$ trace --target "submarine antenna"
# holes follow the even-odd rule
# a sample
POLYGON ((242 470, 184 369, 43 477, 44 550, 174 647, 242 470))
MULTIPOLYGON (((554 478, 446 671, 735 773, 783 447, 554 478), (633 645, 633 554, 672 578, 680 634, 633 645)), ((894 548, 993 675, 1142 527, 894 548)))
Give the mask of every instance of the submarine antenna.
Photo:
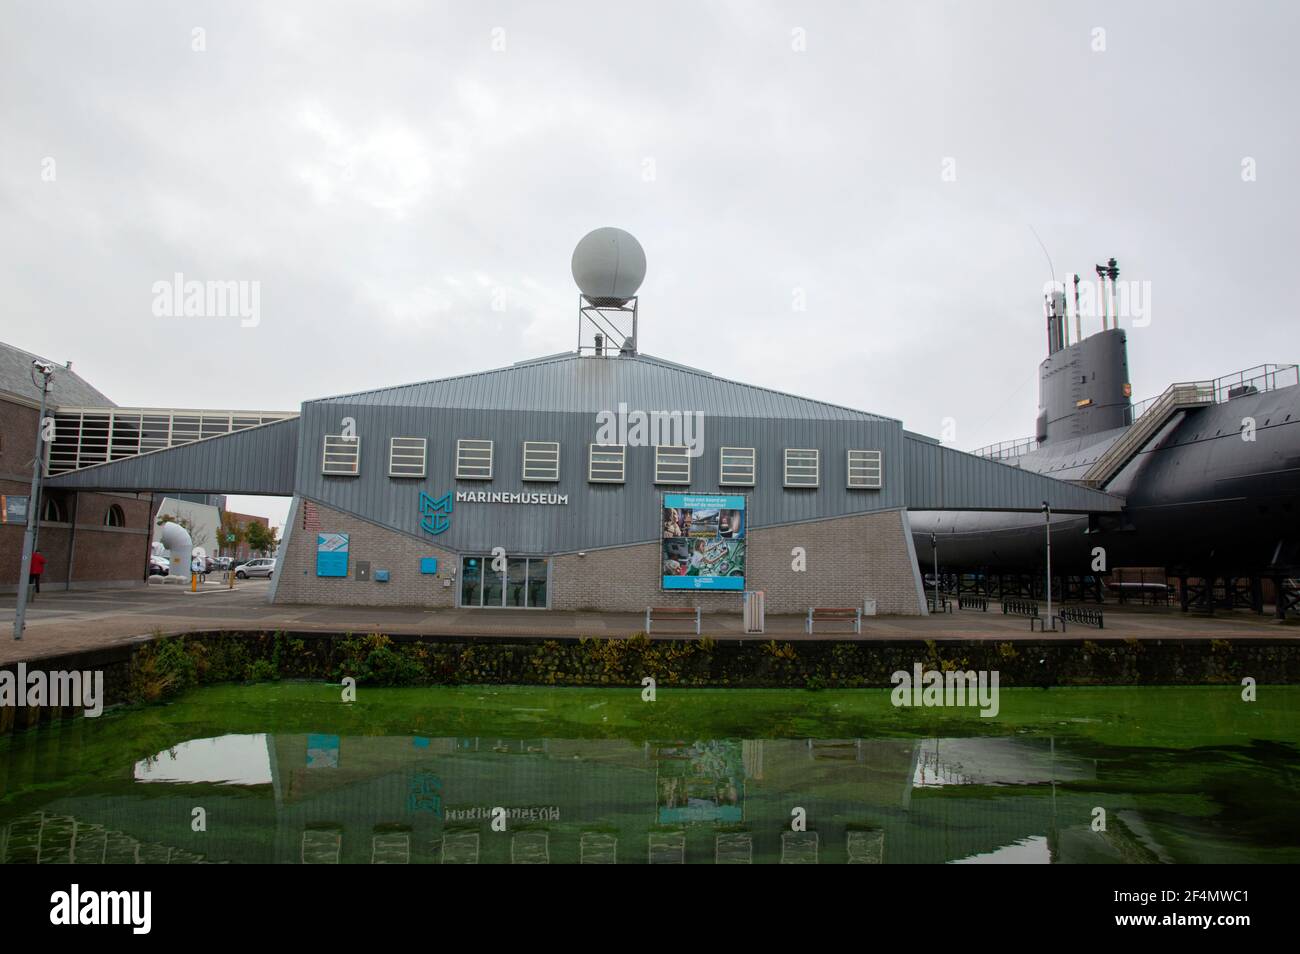
POLYGON ((1048 313, 1049 355, 1068 344, 1068 315, 1064 318, 1053 315, 1053 307, 1056 302, 1055 296, 1058 289, 1058 285, 1055 275, 1054 264, 1044 243, 1034 227, 1030 223, 1028 226, 1048 262, 1051 279, 1052 295, 1045 296, 1045 309, 1048 313), (1053 334, 1053 321, 1060 321, 1059 341, 1053 334))
POLYGON ((1102 331, 1108 330, 1109 324, 1108 302, 1106 284, 1106 267, 1103 265, 1095 265, 1095 270, 1098 277, 1099 285, 1099 297, 1103 312, 1102 318, 1103 322, 1102 331))
POLYGON ((1080 293, 1079 287, 1081 281, 1079 273, 1075 273, 1073 277, 1075 301, 1075 331, 1076 343, 1082 339, 1081 328, 1080 293))

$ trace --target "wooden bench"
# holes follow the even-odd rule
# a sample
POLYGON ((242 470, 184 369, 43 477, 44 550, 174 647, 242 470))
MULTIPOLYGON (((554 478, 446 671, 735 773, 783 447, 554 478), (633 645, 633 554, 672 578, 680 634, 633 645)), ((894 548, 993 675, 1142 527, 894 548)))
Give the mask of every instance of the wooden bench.
POLYGON ((645 633, 650 634, 652 622, 679 622, 694 623, 696 636, 700 635, 701 619, 701 608, 683 607, 647 607, 645 619, 645 633))
POLYGON ((812 635, 814 622, 826 621, 831 622, 852 622, 856 634, 861 634, 861 607, 814 607, 809 609, 806 624, 806 632, 812 635))

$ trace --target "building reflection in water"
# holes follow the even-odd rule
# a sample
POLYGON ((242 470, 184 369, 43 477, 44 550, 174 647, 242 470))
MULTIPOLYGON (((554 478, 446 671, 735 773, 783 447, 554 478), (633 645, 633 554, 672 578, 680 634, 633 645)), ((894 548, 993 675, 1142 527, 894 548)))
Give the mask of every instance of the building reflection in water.
POLYGON ((217 861, 283 863, 826 863, 1161 860, 1161 850, 1139 819, 1109 838, 1088 837, 1092 800, 1083 793, 1096 778, 1095 762, 1063 753, 1052 738, 662 740, 467 738, 344 736, 323 734, 232 735, 187 741, 140 761, 106 790, 62 797, 6 824, 5 860, 217 861), (194 806, 204 808, 207 831, 191 831, 194 806))

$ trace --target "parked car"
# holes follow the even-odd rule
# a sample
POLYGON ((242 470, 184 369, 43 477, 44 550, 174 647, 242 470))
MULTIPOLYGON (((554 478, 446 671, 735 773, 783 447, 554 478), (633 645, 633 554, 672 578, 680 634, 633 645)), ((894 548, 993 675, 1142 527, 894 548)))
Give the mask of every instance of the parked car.
POLYGON ((236 571, 236 578, 243 579, 253 577, 264 577, 270 580, 274 568, 275 560, 268 558, 251 560, 241 565, 236 571))
POLYGON ((232 558, 228 557, 218 557, 213 561, 215 568, 220 571, 229 571, 232 567, 232 558))
POLYGON ((169 562, 164 558, 156 556, 151 556, 150 560, 149 571, 150 576, 156 575, 165 576, 169 575, 169 562))

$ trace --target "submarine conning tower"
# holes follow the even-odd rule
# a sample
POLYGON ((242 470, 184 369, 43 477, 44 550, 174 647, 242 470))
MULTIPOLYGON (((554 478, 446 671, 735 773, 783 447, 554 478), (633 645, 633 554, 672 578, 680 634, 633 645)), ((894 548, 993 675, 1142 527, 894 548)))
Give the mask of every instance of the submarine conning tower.
POLYGON ((1039 372, 1040 390, 1036 434, 1038 445, 1091 435, 1127 426, 1131 421, 1131 386, 1127 365, 1126 332, 1120 329, 1114 306, 1114 291, 1119 272, 1117 261, 1112 257, 1106 265, 1096 265, 1098 283, 1088 290, 1087 307, 1081 306, 1080 275, 1074 275, 1074 343, 1070 343, 1070 316, 1065 282, 1051 282, 1045 295, 1048 338, 1048 357, 1041 363, 1039 372), (1085 336, 1084 321, 1096 321, 1095 311, 1100 310, 1101 328, 1085 336))

